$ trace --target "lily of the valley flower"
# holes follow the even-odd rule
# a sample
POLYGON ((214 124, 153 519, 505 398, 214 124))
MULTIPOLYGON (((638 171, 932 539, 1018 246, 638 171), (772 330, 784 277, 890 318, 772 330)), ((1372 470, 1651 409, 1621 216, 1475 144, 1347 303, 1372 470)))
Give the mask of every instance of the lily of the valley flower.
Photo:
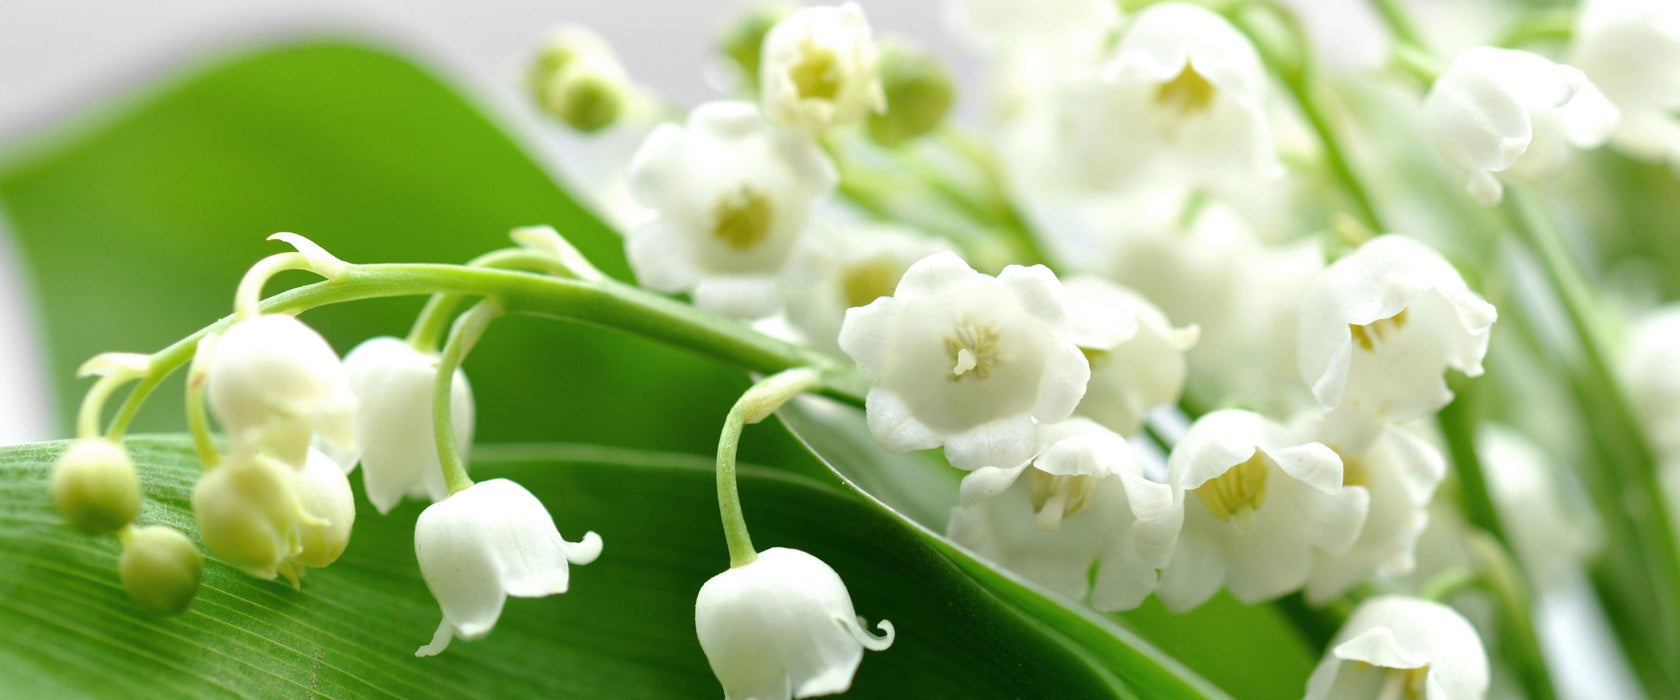
POLYGON ((886 224, 857 224, 838 227, 818 242, 820 260, 814 264, 827 271, 811 284, 789 292, 787 306, 788 320, 815 345, 839 352, 838 336, 847 309, 866 305, 883 296, 892 296, 905 271, 915 262, 933 254, 951 249, 949 244, 904 227, 886 224))
POLYGON ((415 524, 415 549, 421 572, 444 614, 431 643, 417 649, 416 656, 433 656, 445 650, 455 636, 469 641, 488 634, 496 624, 508 596, 534 598, 566 592, 569 585, 569 564, 585 565, 595 560, 602 550, 602 540, 595 532, 587 532, 579 543, 564 541, 544 505, 524 487, 505 479, 493 479, 476 484, 427 507, 415 524))
MULTIPOLYGON (((345 356, 344 365, 350 387, 358 401, 356 417, 359 430, 360 454, 343 455, 339 462, 346 473, 360 463, 368 499, 382 515, 407 496, 439 501, 449 496, 438 459, 432 421, 432 397, 437 369, 438 356, 419 351, 398 338, 379 337, 363 342, 345 356)), ((474 405, 470 386, 462 370, 456 369, 453 377, 451 418, 463 464, 471 443, 474 426, 474 405)))
POLYGON ((948 533, 954 541, 1075 601, 1083 601, 1088 592, 1093 606, 1103 611, 1134 609, 1156 588, 1156 572, 1168 562, 1183 518, 1182 504, 1174 500, 1170 486, 1145 479, 1125 438, 1088 419, 1074 418, 1039 429, 1040 450, 1032 464, 1011 468, 984 467, 966 476, 961 489, 962 505, 952 511, 948 533))
POLYGON ((1535 53, 1479 46, 1462 52, 1432 87, 1424 103, 1424 115, 1435 140, 1449 160, 1471 172, 1468 191, 1479 203, 1492 206, 1503 198, 1501 179, 1522 183, 1535 183, 1555 175, 1567 161, 1572 148, 1596 148, 1609 138, 1618 121, 1618 111, 1579 69, 1557 64, 1535 53))
POLYGON ((893 295, 848 311, 839 334, 840 345, 873 384, 866 398, 867 423, 878 442, 897 452, 944 446, 947 459, 957 468, 972 469, 990 465, 1017 465, 1026 462, 1035 451, 1035 425, 1067 419, 1083 395, 1090 373, 1088 362, 1071 339, 1063 286, 1045 266, 1009 266, 996 278, 976 272, 955 254, 946 251, 919 261, 905 273, 893 295))
MULTIPOLYGON (((1326 268, 1307 288, 1299 314, 1298 360, 1300 373, 1325 411, 1345 411, 1352 414, 1338 419, 1365 418, 1374 425, 1428 415, 1446 405, 1453 398, 1442 374, 1450 367, 1473 377, 1481 374, 1491 329, 1498 314, 1493 306, 1469 289, 1461 276, 1441 255, 1422 242, 1395 234, 1377 237, 1326 268)), ((1355 453, 1364 449, 1365 444, 1348 444, 1355 453)))
POLYGON ((848 690, 865 649, 879 651, 890 647, 895 636, 892 624, 884 620, 877 624, 884 636, 872 636, 865 621, 858 616, 843 581, 833 569, 819 559, 803 551, 777 547, 760 552, 751 563, 729 569, 706 582, 697 597, 695 617, 697 633, 702 648, 728 700, 785 700, 840 693, 848 690))
POLYGON ((1575 30, 1572 60, 1618 109, 1622 117, 1612 137, 1613 144, 1641 158, 1666 160, 1680 168, 1680 6, 1666 0, 1588 0, 1583 5, 1575 30))
POLYGON ((302 529, 306 522, 318 521, 304 511, 299 500, 296 469, 276 461, 247 446, 238 450, 204 474, 194 489, 192 503, 199 530, 208 550, 220 559, 254 577, 271 580, 283 573, 294 573, 289 561, 303 552, 302 529))
POLYGON ((1092 175, 1093 185, 1117 185, 1167 175, 1211 185, 1247 178, 1274 178, 1282 173, 1264 106, 1265 72, 1253 44, 1223 18, 1204 8, 1180 1, 1151 5, 1131 20, 1097 82, 1066 95, 1070 102, 1063 111, 1071 166, 1092 175))
POLYGON ((311 442, 317 435, 333 446, 346 447, 353 444, 355 401, 337 354, 318 333, 293 317, 282 315, 260 315, 236 322, 216 340, 208 364, 206 389, 209 408, 236 445, 248 444, 298 469, 303 469, 311 442))
POLYGON ((1305 700, 1344 700, 1412 697, 1433 700, 1479 700, 1485 697, 1489 681, 1488 659, 1476 631, 1464 617, 1449 607, 1426 600, 1397 596, 1384 596, 1366 600, 1354 611, 1309 679, 1305 700))
POLYGON ((309 517, 303 521, 299 532, 301 551, 289 561, 293 580, 301 576, 305 567, 325 567, 337 560, 347 546, 355 520, 355 503, 350 483, 337 462, 318 450, 310 450, 304 469, 296 475, 298 505, 309 517))
POLYGON ((1334 451, 1321 443, 1298 440, 1284 427, 1248 411, 1224 410, 1207 414, 1193 424, 1170 454, 1168 482, 1175 490, 1185 511, 1183 528, 1171 562, 1163 571, 1157 594, 1169 610, 1182 611, 1197 607, 1225 585, 1239 602, 1254 603, 1296 590, 1307 582, 1315 552, 1344 554, 1352 547, 1366 517, 1369 498, 1363 489, 1343 487, 1343 464, 1334 451))
MULTIPOLYGON (((1369 494, 1369 508, 1366 521, 1352 547, 1345 553, 1314 552, 1314 564, 1304 592, 1310 604, 1324 605, 1374 575, 1396 575, 1410 572, 1415 567, 1414 554, 1419 537, 1428 525, 1428 506, 1445 473, 1445 462, 1438 449, 1425 440, 1398 426, 1385 426, 1372 445, 1361 452, 1339 451, 1343 465, 1343 486, 1348 489, 1362 489, 1369 494)), ((1340 451, 1338 441, 1321 427, 1319 440, 1340 451)))
POLYGON ((819 6, 800 9, 779 20, 765 37, 760 58, 761 99, 764 112, 773 119, 811 134, 834 126, 858 121, 871 112, 882 112, 886 107, 879 69, 879 51, 862 8, 853 1, 836 7, 819 6))
POLYGON ((1098 277, 1079 276, 1065 282, 1074 342, 1081 348, 1091 366, 1091 380, 1075 413, 1090 417, 1122 435, 1133 435, 1140 429, 1144 413, 1156 405, 1176 402, 1182 393, 1186 372, 1185 351, 1194 345, 1199 333, 1196 327, 1175 328, 1156 306, 1136 292, 1098 277))
POLYGON ((836 170, 819 148, 800 134, 771 127, 750 103, 722 101, 700 105, 691 112, 685 126, 663 124, 651 133, 634 156, 628 174, 631 193, 639 203, 656 211, 655 217, 631 230, 626 241, 628 259, 641 284, 657 291, 690 293, 697 307, 736 317, 761 317, 774 311, 781 300, 780 281, 807 245, 806 231, 813 201, 831 191, 837 182, 836 170))

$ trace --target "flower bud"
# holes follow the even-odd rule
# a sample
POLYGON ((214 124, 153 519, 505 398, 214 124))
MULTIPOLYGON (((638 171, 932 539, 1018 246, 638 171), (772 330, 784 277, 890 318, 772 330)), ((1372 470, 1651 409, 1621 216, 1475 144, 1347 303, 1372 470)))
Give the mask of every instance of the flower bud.
POLYGON ((216 342, 207 367, 206 394, 210 410, 237 446, 246 443, 298 469, 304 465, 311 440, 318 435, 334 445, 347 446, 354 442, 353 416, 355 403, 337 354, 317 332, 293 317, 278 314, 257 316, 237 322, 216 342))
POLYGON ((799 9, 778 22, 764 38, 760 68, 761 107, 767 117, 806 133, 816 133, 838 125, 861 121, 865 114, 885 109, 879 69, 879 51, 864 12, 854 1, 835 7, 816 6, 799 9))
POLYGON ((728 24, 718 38, 718 48, 738 66, 745 77, 756 87, 759 76, 762 46, 765 36, 776 23, 795 10, 798 6, 783 2, 768 2, 753 6, 741 13, 728 24))
POLYGON ((132 521, 138 513, 140 493, 139 481, 132 463, 121 446, 109 440, 95 438, 78 440, 53 465, 49 488, 56 507, 70 524, 88 535, 99 535, 115 531, 132 521))
POLYGON ((301 513, 295 474, 275 461, 257 456, 243 457, 237 455, 205 474, 195 489, 192 500, 199 527, 207 548, 217 557, 255 577, 272 580, 277 576, 281 565, 302 552, 300 539, 301 513))
POLYGON ((355 518, 355 505, 350 483, 338 464, 319 451, 311 450, 304 469, 297 477, 297 491, 300 507, 316 521, 305 522, 301 529, 302 553, 293 558, 296 563, 313 567, 324 567, 336 561, 347 545, 355 518))
POLYGON ((120 579, 136 605, 147 613, 163 616, 177 615, 185 612, 196 594, 203 570, 202 556, 186 536, 170 527, 154 525, 135 529, 128 533, 118 567, 120 579))
POLYGON ((871 139, 884 146, 895 146, 930 132, 940 125, 955 99, 954 82, 942 64, 930 55, 899 44, 887 43, 882 46, 880 71, 887 106, 885 113, 869 114, 866 124, 871 139))
POLYGON ((630 83, 627 75, 607 41, 598 34, 584 27, 569 25, 555 29, 529 71, 528 80, 533 98, 548 113, 582 132, 593 132, 614 124, 625 112, 630 83))

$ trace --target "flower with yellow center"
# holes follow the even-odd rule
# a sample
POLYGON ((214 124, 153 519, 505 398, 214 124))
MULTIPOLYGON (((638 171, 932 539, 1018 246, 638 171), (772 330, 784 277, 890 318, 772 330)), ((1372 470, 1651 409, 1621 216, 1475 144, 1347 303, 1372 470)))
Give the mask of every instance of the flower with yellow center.
POLYGON ((917 262, 904 273, 893 294, 847 312, 838 337, 841 348, 858 363, 859 371, 873 382, 866 399, 867 422, 877 441, 895 452, 943 446, 950 462, 961 469, 1024 464, 1036 452, 1035 426, 1067 419, 1084 393, 1090 372, 1088 362, 1072 340, 1062 284, 1043 266, 1005 268, 996 278, 976 272, 954 253, 944 251, 917 262))
POLYGON ((951 249, 948 243, 903 226, 880 223, 835 225, 820 232, 813 266, 823 271, 810 284, 793 288, 788 293, 787 313, 790 323, 804 334, 809 343, 839 353, 838 336, 847 309, 866 305, 881 297, 892 297, 902 275, 915 262, 930 255, 951 249))
POLYGON ((1342 463, 1334 451, 1321 443, 1298 440, 1287 428, 1248 411, 1224 410, 1210 413, 1197 420, 1175 446, 1168 460, 1168 481, 1184 511, 1184 524, 1171 562, 1163 569, 1157 594, 1170 611, 1194 609, 1224 586, 1242 603, 1255 603, 1296 590, 1307 582, 1315 552, 1345 553, 1353 544, 1365 520, 1368 504, 1364 489, 1344 488, 1342 463))
POLYGON ((1155 305, 1134 291, 1095 276, 1075 276, 1066 282, 1075 340, 1091 365, 1092 379, 1076 413, 1093 418, 1123 435, 1135 435, 1140 429, 1144 413, 1156 405, 1176 402, 1182 390, 1187 371, 1185 352, 1197 342, 1199 331, 1195 326, 1175 328, 1155 305))
POLYGON ((1428 600, 1398 596, 1382 596, 1363 601, 1351 615, 1308 680, 1305 700, 1377 699, 1388 700, 1481 700, 1487 693, 1489 678, 1487 655, 1474 627, 1454 609, 1428 600))
POLYGON ((881 81, 879 51, 863 11, 854 1, 835 7, 809 7, 798 10, 779 20, 764 38, 760 62, 761 105, 770 118, 811 134, 834 126, 859 121, 869 113, 885 111, 886 103, 881 81))

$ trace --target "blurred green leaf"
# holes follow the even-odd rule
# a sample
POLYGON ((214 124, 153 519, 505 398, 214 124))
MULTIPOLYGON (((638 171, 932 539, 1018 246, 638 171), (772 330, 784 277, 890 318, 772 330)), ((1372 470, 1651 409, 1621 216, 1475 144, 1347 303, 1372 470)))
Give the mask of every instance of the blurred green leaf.
MULTIPOLYGON (((67 427, 85 384, 72 376, 74 368, 98 351, 154 351, 230 312, 234 287, 247 266, 285 246, 263 240, 274 231, 297 231, 350 262, 458 262, 505 245, 511 227, 545 223, 555 226, 607 273, 629 279, 620 237, 572 199, 491 120, 449 87, 403 58, 359 45, 322 41, 253 51, 128 99, 39 142, 15 148, 0 167, 0 198, 41 303, 60 423, 67 427)), ((711 453, 722 417, 747 384, 737 373, 674 350, 598 329, 516 317, 500 322, 466 365, 479 399, 479 439, 486 441, 579 441, 711 453)), ((399 299, 323 308, 303 316, 343 352, 372 334, 404 335, 422 299, 399 299)), ((821 473, 799 446, 777 431, 745 444, 742 458, 821 473)), ((180 430, 184 425, 178 383, 154 395, 136 430, 180 430)), ((289 273, 273 286, 314 280, 303 273, 289 273)))
MULTIPOLYGON (((413 501, 381 518, 358 492, 359 521, 343 559, 304 578, 302 590, 250 578, 210 558, 202 590, 187 615, 168 619, 146 618, 129 602, 116 577, 116 539, 84 537, 63 523, 47 499, 46 475, 63 442, 0 448, 0 630, 0 687, 7 696, 197 697, 201 696, 715 698, 721 694, 693 634, 693 601, 702 582, 727 567, 710 460, 686 455, 572 445, 503 446, 475 455, 475 476, 514 478, 543 500, 569 539, 593 529, 604 537, 605 551, 595 563, 574 569, 569 593, 537 600, 511 599, 495 631, 483 640, 456 643, 442 656, 417 660, 412 651, 429 640, 440 615, 413 561, 412 525, 422 508, 413 501)), ((841 573, 862 616, 893 621, 899 634, 892 649, 865 657, 850 697, 1081 698, 1130 697, 1107 670, 1060 633, 970 578, 921 535, 865 502, 820 483, 778 471, 745 469, 740 486, 756 545, 794 547, 813 553, 841 573)), ((194 533, 188 501, 199 468, 184 436, 128 440, 147 489, 141 524, 166 523, 194 533)))

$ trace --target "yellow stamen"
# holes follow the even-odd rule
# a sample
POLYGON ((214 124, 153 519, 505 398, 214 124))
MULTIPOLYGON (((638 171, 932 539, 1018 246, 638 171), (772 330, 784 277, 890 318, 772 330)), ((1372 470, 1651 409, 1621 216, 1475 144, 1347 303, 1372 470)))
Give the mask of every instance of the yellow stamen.
POLYGON ((960 381, 965 378, 984 380, 999 360, 997 342, 1000 335, 989 326, 977 326, 961 321, 955 330, 955 336, 944 339, 945 347, 953 363, 951 381, 960 381))
POLYGON ((772 213, 768 199, 762 194, 745 186, 720 198, 717 204, 715 235, 731 248, 738 250, 748 249, 763 241, 769 235, 772 213))
POLYGON ((1200 113, 1206 111, 1216 94, 1214 87, 1187 62, 1179 75, 1170 81, 1161 85, 1156 94, 1156 102, 1185 115, 1200 113))
POLYGON ((1269 460, 1257 450, 1249 459, 1228 469, 1225 473, 1202 484, 1194 490, 1206 508, 1216 518, 1234 523, 1240 531, 1252 530, 1254 514, 1264 501, 1269 460))
POLYGON ((1395 335, 1404 327, 1407 319, 1407 310, 1403 310, 1393 316, 1375 321, 1369 324, 1361 325, 1348 324, 1350 329, 1354 342, 1367 351, 1373 350, 1375 345, 1382 342, 1395 335))

